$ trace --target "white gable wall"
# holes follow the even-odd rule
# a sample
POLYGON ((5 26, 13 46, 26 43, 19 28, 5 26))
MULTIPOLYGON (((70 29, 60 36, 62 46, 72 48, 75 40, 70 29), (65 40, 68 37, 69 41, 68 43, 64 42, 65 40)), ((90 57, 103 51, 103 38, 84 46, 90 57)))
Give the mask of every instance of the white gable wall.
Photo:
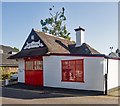
POLYGON ((43 61, 44 67, 43 65, 44 73, 44 86, 55 87, 70 88, 74 89, 78 89, 91 90, 104 91, 104 58, 96 57, 85 57, 69 56, 45 56, 44 58, 43 56, 43 61), (84 83, 80 82, 65 82, 61 81, 62 79, 62 73, 61 64, 61 60, 71 60, 74 59, 72 60, 77 59, 84 59, 84 81, 85 81, 84 83))
POLYGON ((24 59, 18 59, 18 64, 19 62, 18 67, 18 82, 23 83, 25 83, 25 70, 24 59))

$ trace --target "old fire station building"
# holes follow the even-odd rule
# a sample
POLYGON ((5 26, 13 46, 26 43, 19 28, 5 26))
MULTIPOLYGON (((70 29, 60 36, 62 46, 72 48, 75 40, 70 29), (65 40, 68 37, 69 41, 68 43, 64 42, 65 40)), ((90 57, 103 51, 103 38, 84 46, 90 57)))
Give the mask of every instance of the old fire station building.
POLYGON ((86 43, 84 41, 84 31, 86 30, 80 27, 76 29, 75 28, 76 34, 76 43, 73 42, 60 37, 59 37, 39 31, 32 29, 32 30, 22 48, 20 52, 10 57, 12 59, 17 59, 19 64, 18 74, 19 74, 18 78, 18 82, 33 85, 64 88, 79 89, 90 90, 101 91, 105 91, 107 85, 107 90, 111 89, 120 85, 119 83, 118 85, 118 70, 119 58, 111 58, 102 54, 101 54, 96 50, 86 43))

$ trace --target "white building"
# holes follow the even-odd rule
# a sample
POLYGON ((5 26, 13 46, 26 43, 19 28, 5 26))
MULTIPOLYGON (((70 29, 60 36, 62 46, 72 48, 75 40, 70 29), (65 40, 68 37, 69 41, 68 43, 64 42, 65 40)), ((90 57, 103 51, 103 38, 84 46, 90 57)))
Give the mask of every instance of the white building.
POLYGON ((18 82, 28 84, 42 86, 54 87, 65 88, 75 89, 90 90, 99 91, 103 92, 113 88, 119 86, 118 81, 118 63, 120 59, 118 58, 111 58, 102 54, 101 54, 96 50, 94 49, 84 42, 84 31, 86 30, 80 27, 76 29, 75 28, 76 34, 76 44, 71 41, 58 37, 38 31, 32 30, 23 46, 22 50, 18 53, 10 57, 12 59, 17 59, 19 63, 19 73, 18 82))

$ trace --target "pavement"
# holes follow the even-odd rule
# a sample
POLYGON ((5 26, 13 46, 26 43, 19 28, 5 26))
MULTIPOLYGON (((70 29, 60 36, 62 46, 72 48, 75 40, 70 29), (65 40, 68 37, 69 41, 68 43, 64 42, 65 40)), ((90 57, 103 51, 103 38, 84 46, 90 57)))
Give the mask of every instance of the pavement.
POLYGON ((33 86, 22 84, 15 84, 17 85, 6 86, 8 87, 3 87, 1 88, 2 92, 2 104, 118 104, 118 97, 114 97, 102 95, 101 92, 87 91, 81 90, 65 89, 57 88, 43 87, 33 86))

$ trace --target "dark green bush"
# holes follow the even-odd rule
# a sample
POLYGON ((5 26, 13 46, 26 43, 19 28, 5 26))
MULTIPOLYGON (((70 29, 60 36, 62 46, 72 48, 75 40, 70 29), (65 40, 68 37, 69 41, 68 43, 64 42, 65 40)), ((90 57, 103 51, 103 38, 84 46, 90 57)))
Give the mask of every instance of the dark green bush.
POLYGON ((10 79, 10 74, 5 73, 7 74, 2 74, 2 80, 9 79, 10 79))
POLYGON ((18 72, 12 72, 9 74, 13 75, 11 74, 16 74, 18 72))

